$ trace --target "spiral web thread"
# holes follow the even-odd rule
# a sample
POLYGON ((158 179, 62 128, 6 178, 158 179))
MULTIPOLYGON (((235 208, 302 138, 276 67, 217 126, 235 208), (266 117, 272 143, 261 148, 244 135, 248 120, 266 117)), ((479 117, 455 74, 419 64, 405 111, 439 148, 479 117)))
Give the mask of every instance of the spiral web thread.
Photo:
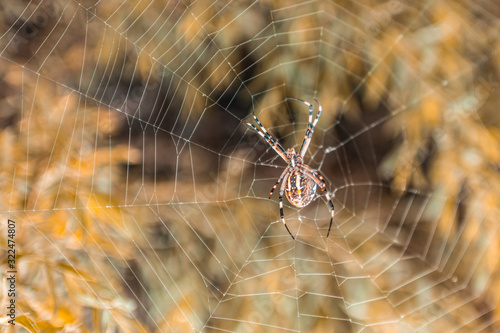
MULTIPOLYGON (((371 3, 291 2, 247 2, 41 1, 4 5, 4 32, 0 39, 0 58, 4 83, 14 88, 4 94, 5 110, 2 142, 5 152, 2 175, 3 192, 2 215, 19 223, 19 270, 22 277, 18 315, 35 320, 47 319, 47 311, 65 309, 71 313, 71 301, 101 314, 84 325, 117 327, 119 331, 308 331, 377 332, 440 331, 487 332, 496 328, 495 296, 487 296, 488 290, 495 289, 497 260, 491 249, 497 246, 498 227, 490 221, 495 212, 472 200, 465 214, 462 205, 448 206, 455 194, 420 177, 428 150, 413 147, 412 116, 424 108, 423 119, 435 128, 430 136, 438 143, 449 140, 445 130, 432 123, 439 113, 450 119, 474 118, 498 85, 489 77, 477 81, 472 76, 493 57, 476 43, 477 58, 451 73, 437 74, 424 71, 432 57, 406 58, 395 65, 394 55, 428 47, 455 29, 449 16, 436 24, 433 13, 446 9, 458 17, 475 10, 491 25, 499 24, 497 4, 485 1, 471 8, 444 1, 429 1, 418 4, 396 1, 371 3), (288 96, 308 100, 319 99, 324 108, 304 162, 323 173, 337 212, 330 237, 326 239, 330 210, 323 194, 302 210, 284 201, 286 222, 296 239, 292 240, 280 221, 277 192, 269 201, 266 196, 286 164, 242 119, 251 120, 249 112, 256 114, 270 133, 285 147, 299 148, 307 127, 307 106, 284 99, 288 96), (452 93, 466 81, 472 84, 461 96, 452 93), (33 292, 47 279, 50 291, 33 292), (409 84, 419 85, 418 93, 406 91, 409 84), (37 302, 45 294, 55 301, 37 302), (49 273, 39 273, 43 262, 49 273), (394 154, 388 147, 403 147, 394 154), (438 107, 428 100, 439 100, 438 107)), ((486 187, 479 192, 479 199, 491 197, 486 187)), ((452 54, 460 52, 445 43, 444 50, 452 54)), ((43 332, 42 326, 33 324, 32 331, 43 332)), ((481 39, 480 29, 469 32, 481 39)))

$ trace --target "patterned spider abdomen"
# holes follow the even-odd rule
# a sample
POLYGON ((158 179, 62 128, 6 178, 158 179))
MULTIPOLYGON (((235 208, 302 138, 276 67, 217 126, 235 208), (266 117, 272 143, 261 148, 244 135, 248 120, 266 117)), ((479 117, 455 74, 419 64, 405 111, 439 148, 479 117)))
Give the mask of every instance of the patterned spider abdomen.
POLYGON ((316 195, 317 184, 310 177, 306 177, 301 171, 297 170, 292 172, 291 172, 286 181, 286 187, 285 191, 288 201, 293 205, 297 207, 305 207, 313 200, 316 195))

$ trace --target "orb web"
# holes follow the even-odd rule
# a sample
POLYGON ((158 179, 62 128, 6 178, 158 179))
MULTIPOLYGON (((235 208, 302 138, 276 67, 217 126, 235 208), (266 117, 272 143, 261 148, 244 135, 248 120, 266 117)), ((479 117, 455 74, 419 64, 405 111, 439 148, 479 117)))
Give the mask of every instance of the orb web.
POLYGON ((2 217, 18 222, 17 243, 19 251, 18 318, 20 325, 34 332, 57 328, 114 329, 125 332, 280 331, 402 332, 414 331, 485 332, 496 330, 498 228, 496 223, 499 161, 496 103, 499 48, 494 28, 499 25, 500 6, 488 0, 478 3, 439 1, 416 3, 401 1, 339 2, 198 1, 28 1, 4 5, 0 43, 2 120, 2 217), (280 220, 278 194, 267 196, 286 164, 256 132, 241 122, 255 114, 282 146, 299 150, 308 124, 308 108, 285 97, 319 100, 324 107, 304 162, 323 174, 337 210, 330 237, 326 238, 330 213, 326 197, 319 194, 312 203, 300 209, 284 201, 285 219, 296 240, 290 237, 280 220))

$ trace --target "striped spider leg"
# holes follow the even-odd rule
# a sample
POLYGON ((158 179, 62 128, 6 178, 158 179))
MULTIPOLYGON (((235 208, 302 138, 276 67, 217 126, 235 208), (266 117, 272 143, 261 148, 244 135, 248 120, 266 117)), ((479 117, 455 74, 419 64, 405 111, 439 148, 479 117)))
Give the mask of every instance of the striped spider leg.
POLYGON ((270 191, 269 200, 277 186, 281 183, 279 194, 279 204, 281 220, 291 237, 295 240, 286 223, 284 218, 282 196, 285 194, 289 202, 293 205, 300 208, 307 206, 316 196, 316 191, 319 186, 321 193, 325 193, 326 197, 331 208, 331 218, 327 235, 328 238, 332 225, 334 213, 334 207, 323 176, 318 172, 302 162, 304 157, 310 144, 315 127, 322 112, 321 104, 315 99, 319 106, 317 115, 313 122, 313 108, 312 104, 297 98, 287 97, 286 100, 296 100, 307 105, 309 109, 309 113, 308 128, 305 134, 301 149, 298 154, 293 147, 286 150, 270 135, 255 115, 253 117, 259 128, 250 123, 245 121, 246 124, 251 127, 261 136, 262 136, 271 147, 288 165, 270 191))

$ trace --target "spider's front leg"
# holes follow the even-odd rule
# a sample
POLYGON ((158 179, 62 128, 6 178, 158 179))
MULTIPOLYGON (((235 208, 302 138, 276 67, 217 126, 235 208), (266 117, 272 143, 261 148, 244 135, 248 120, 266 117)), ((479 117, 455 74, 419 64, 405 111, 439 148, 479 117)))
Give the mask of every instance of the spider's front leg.
POLYGON ((322 113, 322 107, 320 103, 317 99, 313 99, 318 103, 318 112, 313 122, 313 105, 310 103, 301 99, 292 97, 286 97, 286 100, 295 100, 300 102, 306 105, 309 109, 308 128, 304 137, 301 149, 300 148, 299 154, 303 159, 305 155, 311 142, 315 127, 318 122, 320 117, 322 113))
POLYGON ((295 240, 294 236, 293 236, 288 227, 286 223, 284 218, 283 207, 283 201, 282 199, 286 182, 283 182, 280 188, 279 197, 280 216, 283 223, 286 229, 289 233, 293 240, 295 240))
POLYGON ((266 141, 271 147, 283 160, 287 161, 286 153, 282 146, 278 143, 276 139, 272 137, 262 125, 256 116, 254 115, 253 117, 262 130, 263 131, 260 130, 252 124, 244 120, 241 121, 246 124, 252 128, 254 130, 262 137, 266 140, 266 141))

